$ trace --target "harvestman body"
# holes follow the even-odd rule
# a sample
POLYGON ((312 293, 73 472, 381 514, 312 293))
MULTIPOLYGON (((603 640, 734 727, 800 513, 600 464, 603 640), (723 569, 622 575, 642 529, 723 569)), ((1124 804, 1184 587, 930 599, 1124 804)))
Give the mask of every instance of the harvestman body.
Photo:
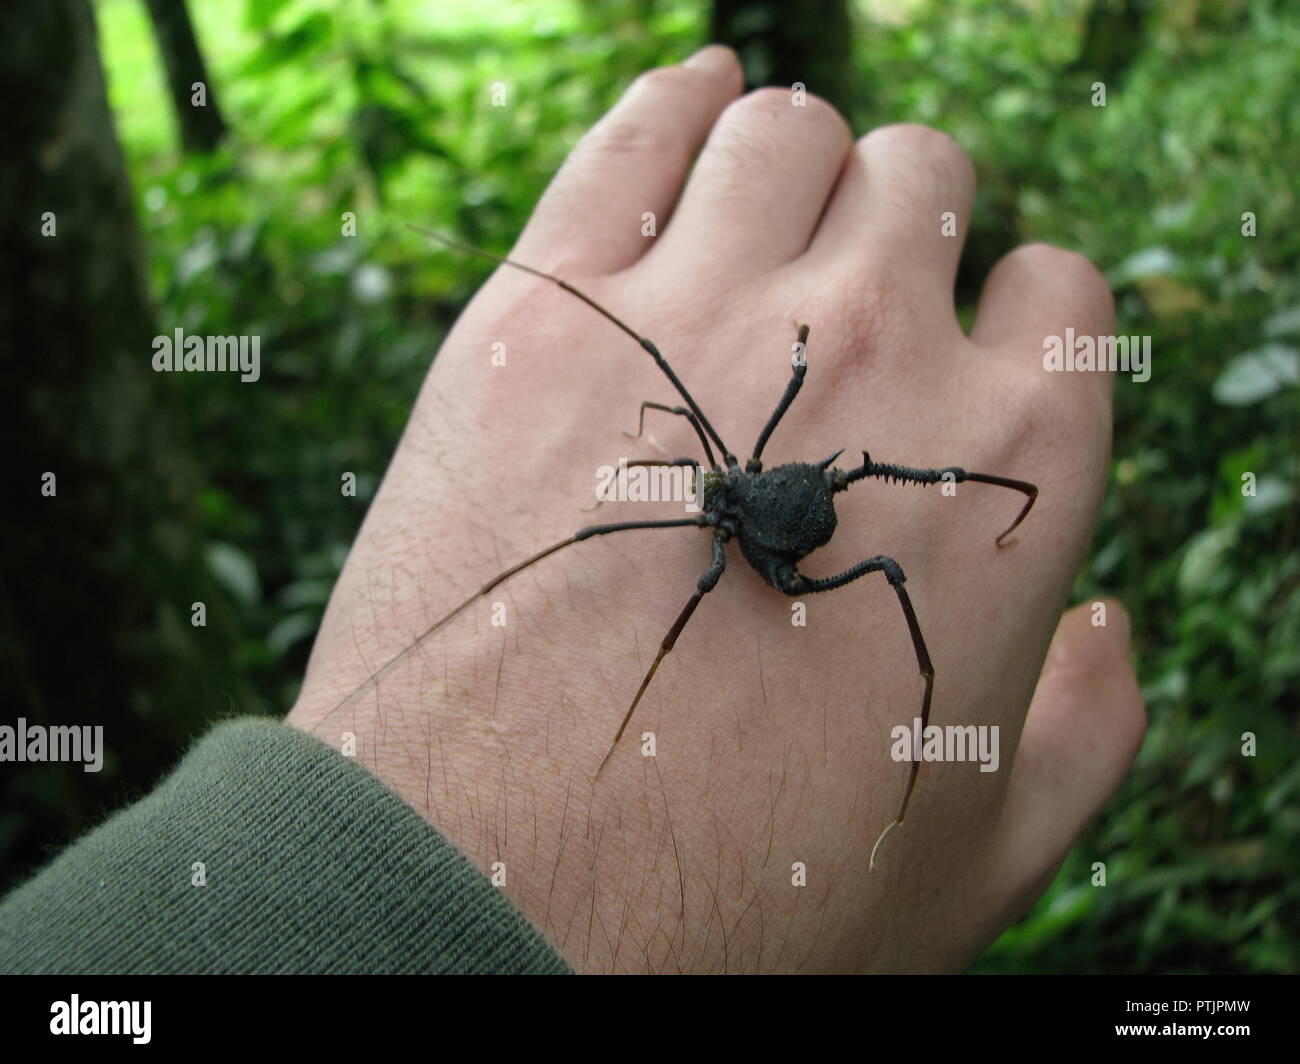
MULTIPOLYGON (((915 484, 976 482, 1011 488, 1028 497, 1013 523, 995 540, 999 548, 1025 517, 1037 499, 1038 487, 1027 482, 967 471, 961 468, 919 469, 873 461, 864 450, 862 465, 847 471, 830 467, 841 451, 818 463, 790 463, 764 471, 760 457, 767 441, 800 390, 808 367, 803 355, 810 327, 799 326, 792 377, 743 468, 654 344, 584 294, 558 277, 412 225, 413 229, 449 247, 493 260, 550 281, 577 297, 639 343, 684 399, 685 408, 646 401, 641 406, 642 427, 646 408, 684 417, 697 434, 710 468, 704 473, 697 458, 635 460, 627 466, 692 466, 703 489, 702 512, 690 518, 591 525, 493 577, 465 601, 424 631, 407 650, 390 660, 332 711, 348 704, 408 652, 508 578, 568 546, 590 538, 630 530, 695 526, 712 530, 712 562, 697 583, 697 588, 664 638, 596 774, 597 778, 613 753, 662 660, 669 653, 704 595, 716 586, 726 566, 725 544, 735 538, 747 562, 772 586, 790 597, 831 590, 874 572, 882 572, 899 599, 924 684, 920 717, 922 731, 928 724, 935 672, 908 594, 903 569, 889 556, 873 556, 832 577, 814 578, 799 572, 798 562, 831 539, 837 524, 833 495, 868 477, 915 484), (713 445, 722 453, 722 465, 716 460, 713 445)), ((874 844, 868 866, 874 870, 876 852, 889 831, 903 822, 919 771, 919 761, 913 760, 899 812, 874 844)))

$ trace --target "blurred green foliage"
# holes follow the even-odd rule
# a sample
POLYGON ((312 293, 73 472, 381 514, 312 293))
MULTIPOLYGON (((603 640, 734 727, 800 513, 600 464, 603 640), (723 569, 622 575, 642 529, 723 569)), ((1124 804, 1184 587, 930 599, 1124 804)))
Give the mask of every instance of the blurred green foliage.
MULTIPOLYGON (((854 125, 917 120, 951 132, 976 161, 981 185, 965 270, 977 276, 1016 242, 1044 240, 1082 251, 1108 273, 1117 293, 1121 333, 1152 336, 1152 380, 1118 383, 1114 470, 1092 556, 1076 585, 1078 600, 1114 593, 1129 607, 1151 729, 1134 773, 1070 856, 1047 896, 975 965, 976 972, 1300 971, 1300 742, 1296 728, 1300 665, 1300 561, 1296 555, 1300 397, 1300 231, 1295 224, 1300 151, 1300 12, 1279 0, 1152 3, 1121 68, 1107 71, 1105 107, 1092 105, 1096 72, 1083 54, 1088 3, 898 1, 855 5, 855 54, 865 95, 854 125), (1106 862, 1107 887, 1092 887, 1092 862, 1106 862), (1258 736, 1258 756, 1242 757, 1242 735, 1258 736), (1242 474, 1256 474, 1257 494, 1242 496, 1242 474), (1241 234, 1246 211, 1256 215, 1257 236, 1241 234)), ((240 623, 241 668, 258 696, 242 709, 280 714, 290 705, 330 589, 440 339, 486 271, 432 251, 403 225, 423 221, 491 248, 507 248, 563 155, 641 69, 681 59, 704 41, 707 7, 681 2, 327 2, 323 0, 190 1, 193 17, 233 138, 214 158, 181 157, 144 8, 135 0, 97 3, 110 94, 137 193, 161 329, 262 335, 263 384, 220 389, 181 374, 172 386, 186 436, 173 442, 203 469, 202 511, 209 563, 240 623), (359 497, 340 499, 339 470, 358 472, 359 497), (356 212, 357 237, 341 236, 345 211, 356 212), (504 83, 509 106, 491 106, 493 83, 504 83)), ((967 321, 974 289, 960 289, 967 321)))

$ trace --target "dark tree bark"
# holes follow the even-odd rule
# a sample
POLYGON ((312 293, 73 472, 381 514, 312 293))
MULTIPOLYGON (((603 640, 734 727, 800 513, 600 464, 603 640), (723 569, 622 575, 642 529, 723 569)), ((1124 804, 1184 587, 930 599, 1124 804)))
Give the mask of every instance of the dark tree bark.
POLYGON ((1080 53, 1073 66, 1075 70, 1084 71, 1097 76, 1104 81, 1119 81, 1146 44, 1145 21, 1150 5, 1149 0, 1095 0, 1088 14, 1080 53))
POLYGON ((167 79, 184 151, 188 153, 208 153, 215 149, 226 136, 227 128, 219 108, 194 31, 185 0, 145 0, 166 70, 167 79), (194 84, 199 82, 205 86, 207 106, 195 106, 192 101, 194 84))
POLYGON ((787 86, 802 82, 809 91, 833 103, 846 117, 853 117, 865 104, 859 92, 851 57, 851 23, 846 0, 805 0, 799 4, 783 0, 713 0, 711 20, 711 40, 734 47, 744 64, 747 88, 768 85, 787 86))
POLYGON ((59 841, 129 793, 146 788, 194 732, 246 690, 227 664, 233 636, 222 627, 221 597, 206 570, 195 506, 199 476, 177 445, 169 382, 152 370, 152 338, 156 332, 131 189, 109 110, 92 12, 87 0, 12 0, 0 7, 0 95, 23 104, 10 109, 0 170, 0 335, 7 407, 0 422, 0 451, 12 465, 0 557, 0 698, 6 724, 104 726, 105 765, 97 774, 73 764, 6 764, 0 775, 0 890, 59 841), (190 626, 189 605, 198 599, 209 604, 209 628, 190 626), (55 474, 56 494, 42 494, 46 473, 55 474))

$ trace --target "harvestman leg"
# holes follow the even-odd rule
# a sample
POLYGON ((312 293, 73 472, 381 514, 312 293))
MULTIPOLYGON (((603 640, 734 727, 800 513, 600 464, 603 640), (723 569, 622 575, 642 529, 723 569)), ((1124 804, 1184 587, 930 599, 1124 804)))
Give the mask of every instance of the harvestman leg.
POLYGON ((595 776, 596 780, 612 755, 642 697, 647 689, 661 662, 672 649, 676 641, 703 597, 715 587, 725 569, 726 562, 725 545, 730 538, 730 533, 723 529, 716 529, 712 543, 713 557, 710 567, 698 580, 696 590, 665 636, 654 660, 644 677, 607 753, 598 767, 595 776))
POLYGON ((684 417, 688 420, 699 437, 711 468, 719 469, 708 439, 696 416, 687 408, 679 406, 674 407, 648 400, 642 402, 639 413, 639 426, 636 434, 624 433, 629 439, 639 439, 642 435, 644 430, 645 412, 647 408, 656 410, 684 417))
MULTIPOLYGON (((627 469, 639 467, 691 467, 695 468, 696 484, 700 483, 699 479, 701 467, 697 459, 686 457, 671 460, 661 459, 640 459, 627 461, 625 465, 627 469)), ((581 512, 594 512, 608 500, 599 498, 594 506, 586 508, 581 508, 581 512)))
MULTIPOLYGON (((792 377, 782 397, 758 438, 752 455, 746 465, 746 473, 757 473, 762 471, 761 454, 769 438, 801 389, 807 370, 806 359, 796 359, 793 364, 792 377)), ((805 348, 810 329, 808 325, 799 325, 796 343, 801 351, 805 348)))
MULTIPOLYGON (((708 440, 698 420, 690 410, 684 407, 671 407, 665 404, 647 400, 642 402, 639 413, 639 426, 636 434, 624 433, 629 439, 640 439, 644 430, 645 410, 649 408, 684 417, 689 421, 699 438, 712 468, 717 471, 718 466, 708 440)), ((640 459, 627 462, 627 468, 642 467, 695 467, 696 485, 700 484, 701 467, 698 460, 690 458, 680 458, 672 460, 652 459, 640 459)), ((594 512, 607 500, 599 499, 593 507, 583 508, 583 512, 594 512)))
POLYGON ((685 401, 699 426, 722 452, 728 468, 738 470, 738 463, 702 410, 654 343, 574 286, 556 276, 507 258, 443 236, 419 226, 408 223, 409 228, 444 245, 509 266, 553 283, 582 301, 638 343, 643 350, 650 355, 656 365, 685 401))
MULTIPOLYGON (((866 560, 837 575, 824 578, 811 578, 793 569, 780 590, 791 596, 837 589, 871 572, 882 571, 896 594, 905 617, 913 645, 920 673, 925 684, 920 717, 922 734, 928 724, 933 690, 934 669, 910 599, 903 585, 906 579, 904 572, 895 560, 886 556, 877 556, 866 560)), ((897 816, 881 833, 872 849, 868 868, 873 871, 877 850, 890 831, 903 822, 919 771, 919 761, 913 759, 904 796, 897 816)))
POLYGON ((388 661, 330 711, 326 719, 351 702, 359 694, 378 682, 386 672, 411 650, 417 647, 475 602, 511 577, 564 548, 593 537, 630 530, 688 527, 708 527, 704 514, 689 518, 626 522, 586 526, 573 535, 539 552, 496 575, 454 609, 436 621, 403 650, 388 661))
POLYGON ((940 469, 918 469, 886 463, 874 463, 864 450, 864 464, 856 469, 839 475, 833 486, 834 491, 845 490, 852 482, 869 477, 882 478, 886 480, 926 485, 941 482, 946 475, 951 475, 953 483, 976 482, 1005 487, 1025 494, 1027 499, 1023 507, 1013 522, 995 541, 998 547, 1005 546, 1004 541, 1026 517, 1037 498, 1038 488, 1032 483, 991 475, 969 472, 960 467, 948 467, 940 469))

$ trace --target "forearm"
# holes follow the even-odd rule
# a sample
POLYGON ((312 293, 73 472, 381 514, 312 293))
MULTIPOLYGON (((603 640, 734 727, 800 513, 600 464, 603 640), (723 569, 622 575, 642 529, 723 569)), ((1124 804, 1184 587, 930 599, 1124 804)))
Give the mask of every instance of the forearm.
POLYGON ((201 741, 162 785, 69 847, 43 871, 0 901, 0 967, 9 972, 86 974, 236 972, 312 973, 562 971, 563 964, 534 931, 448 843, 367 773, 314 740, 276 722, 249 718, 220 726, 201 741))

